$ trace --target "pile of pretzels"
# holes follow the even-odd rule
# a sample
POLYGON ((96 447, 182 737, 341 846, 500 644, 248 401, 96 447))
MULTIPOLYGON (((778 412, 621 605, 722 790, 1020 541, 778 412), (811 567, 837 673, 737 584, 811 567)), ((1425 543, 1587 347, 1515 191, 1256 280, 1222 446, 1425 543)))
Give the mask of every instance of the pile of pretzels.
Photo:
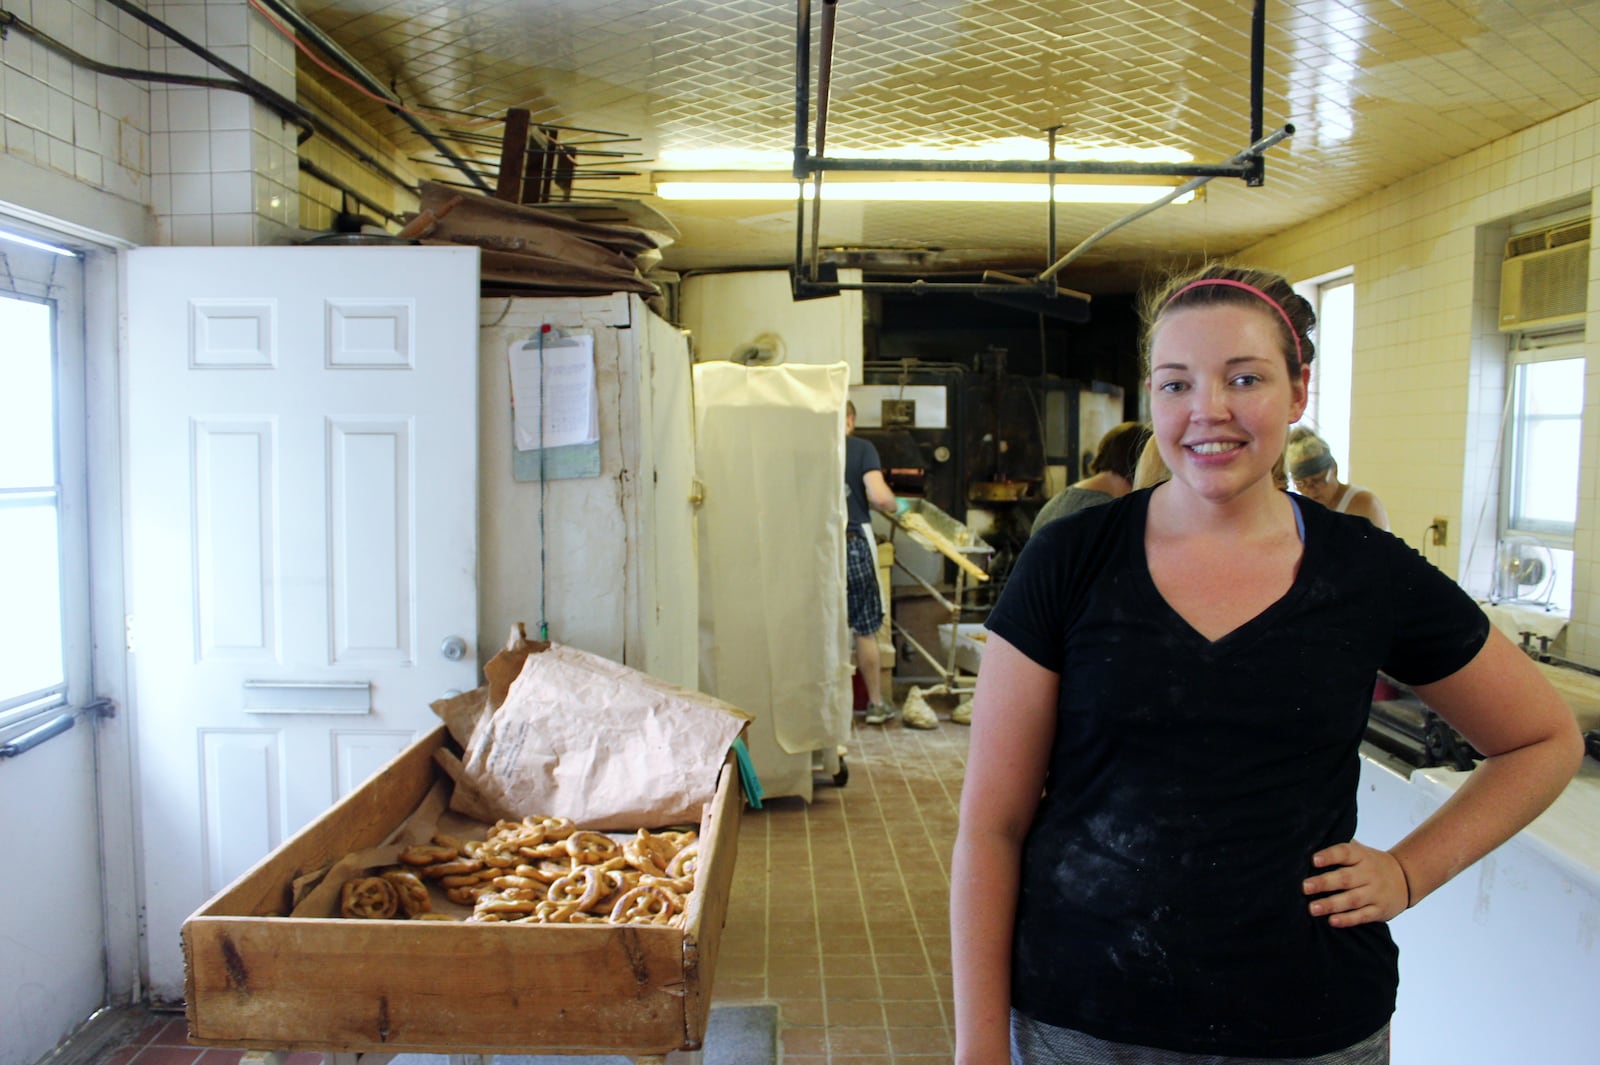
POLYGON ((695 831, 640 831, 622 843, 610 835, 578 828, 569 818, 533 816, 517 821, 499 821, 478 841, 436 835, 430 843, 408 847, 398 856, 403 866, 345 882, 340 914, 347 917, 442 919, 433 912, 425 880, 435 882, 450 901, 473 909, 467 921, 513 923, 570 923, 603 922, 683 926, 686 897, 694 888, 699 849, 695 831))

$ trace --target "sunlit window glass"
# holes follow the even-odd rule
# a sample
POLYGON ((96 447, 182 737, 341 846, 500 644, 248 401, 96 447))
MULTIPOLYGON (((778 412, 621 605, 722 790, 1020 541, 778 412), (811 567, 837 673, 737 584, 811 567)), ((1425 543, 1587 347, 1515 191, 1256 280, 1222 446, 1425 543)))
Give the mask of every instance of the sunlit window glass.
POLYGON ((1521 363, 1514 368, 1515 410, 1512 459, 1512 488, 1507 525, 1514 531, 1570 537, 1575 527, 1584 383, 1584 362, 1583 358, 1521 363))
POLYGON ((51 312, 48 304, 0 296, 0 335, 6 342, 0 349, 0 587, 6 590, 0 598, 0 711, 60 693, 64 690, 57 468, 56 464, 55 383, 51 312))

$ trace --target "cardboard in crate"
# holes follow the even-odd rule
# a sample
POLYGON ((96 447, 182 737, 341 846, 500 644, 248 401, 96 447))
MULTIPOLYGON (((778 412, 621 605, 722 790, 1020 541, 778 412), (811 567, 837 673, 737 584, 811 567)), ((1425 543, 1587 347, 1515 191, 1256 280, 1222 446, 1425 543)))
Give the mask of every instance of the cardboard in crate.
POLYGON ((291 916, 295 881, 388 840, 444 776, 439 755, 462 753, 443 725, 418 742, 196 911, 182 926, 189 1036, 200 1044, 283 1051, 469 1053, 664 1053, 701 1046, 709 1013, 712 983, 736 855, 740 797, 736 761, 726 758, 699 822, 700 861, 695 890, 688 895, 683 926, 626 924, 505 924, 440 921, 374 920, 291 916))

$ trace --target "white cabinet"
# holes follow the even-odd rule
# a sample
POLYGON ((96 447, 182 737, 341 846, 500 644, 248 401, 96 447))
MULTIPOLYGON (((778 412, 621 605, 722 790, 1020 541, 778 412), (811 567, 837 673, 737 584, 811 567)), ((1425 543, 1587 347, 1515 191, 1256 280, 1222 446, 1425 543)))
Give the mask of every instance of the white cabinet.
POLYGON ((848 369, 845 364, 754 367, 714 361, 696 365, 698 467, 706 489, 700 521, 702 558, 701 677, 705 690, 752 715, 747 742, 765 797, 812 796, 814 764, 834 773, 838 750, 850 732, 850 677, 845 578, 844 404, 848 369))
POLYGON ((636 295, 576 298, 484 298, 480 305, 480 634, 486 659, 515 622, 524 622, 535 638, 543 616, 552 640, 596 653, 676 684, 696 688, 698 596, 692 492, 694 475, 692 369, 685 334, 650 311, 636 295), (546 324, 556 330, 593 335, 599 411, 600 460, 598 476, 540 481, 515 479, 508 351, 511 344, 536 337, 546 324))
MULTIPOLYGON (((1399 948, 1401 985, 1392 1030, 1393 1065, 1504 1065, 1511 1062, 1536 1062, 1540 1065, 1590 1065, 1599 1059, 1593 1028, 1593 997, 1600 971, 1600 768, 1588 760, 1557 802, 1523 831, 1390 923, 1399 948)), ((1361 762, 1360 816, 1356 838, 1371 846, 1390 847, 1437 810, 1468 776, 1442 767, 1408 772, 1380 754, 1364 753, 1361 762)))

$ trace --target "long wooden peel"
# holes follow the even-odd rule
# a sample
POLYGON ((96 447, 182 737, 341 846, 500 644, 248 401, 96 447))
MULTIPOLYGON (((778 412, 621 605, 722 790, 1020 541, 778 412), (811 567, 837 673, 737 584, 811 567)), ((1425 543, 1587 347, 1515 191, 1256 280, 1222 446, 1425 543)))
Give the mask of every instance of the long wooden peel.
POLYGON ((909 534, 925 543, 929 547, 953 561, 976 580, 984 583, 990 579, 988 574, 974 563, 951 541, 937 530, 920 514, 913 512, 898 516, 894 521, 909 534))
POLYGON ((417 239, 430 234, 437 226, 439 221, 463 201, 462 195, 455 195, 449 200, 435 208, 425 208, 403 226, 397 233, 397 237, 408 239, 417 239))

